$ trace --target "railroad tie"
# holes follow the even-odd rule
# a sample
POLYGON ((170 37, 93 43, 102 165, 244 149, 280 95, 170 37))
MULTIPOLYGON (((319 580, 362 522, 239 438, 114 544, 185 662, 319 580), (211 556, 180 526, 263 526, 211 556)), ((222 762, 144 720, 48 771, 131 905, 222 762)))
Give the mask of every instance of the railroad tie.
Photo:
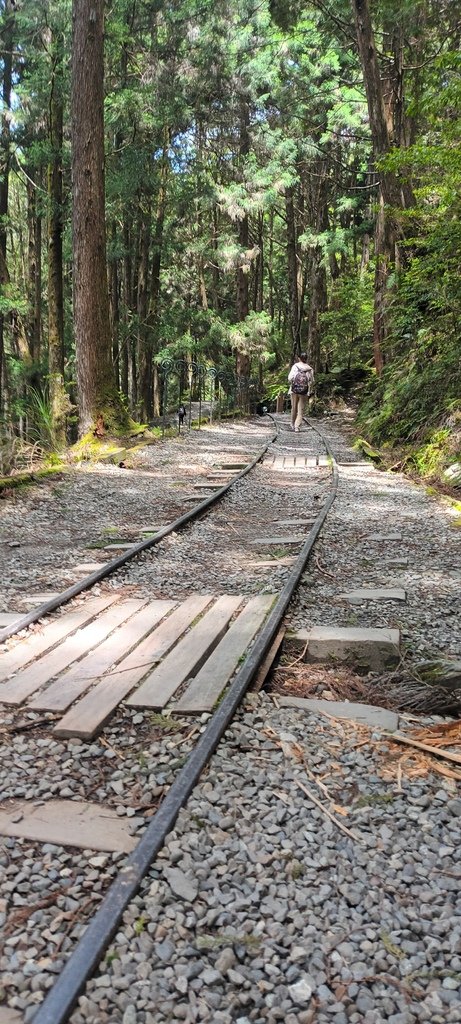
POLYGON ((226 631, 230 621, 242 602, 242 597, 225 595, 219 598, 212 607, 166 658, 147 678, 140 687, 127 701, 129 706, 154 708, 160 710, 164 708, 179 686, 198 671, 226 631))
POLYGON ((248 646, 261 626, 274 601, 274 595, 263 595, 250 599, 199 672, 189 685, 177 704, 172 707, 173 712, 180 714, 191 714, 211 711, 237 667, 248 646))
POLYGON ((193 595, 176 608, 129 654, 118 663, 114 671, 106 674, 93 689, 68 711, 54 729, 56 735, 65 737, 72 736, 88 739, 99 732, 119 704, 130 692, 172 648, 199 615, 203 613, 213 600, 210 595, 193 595))

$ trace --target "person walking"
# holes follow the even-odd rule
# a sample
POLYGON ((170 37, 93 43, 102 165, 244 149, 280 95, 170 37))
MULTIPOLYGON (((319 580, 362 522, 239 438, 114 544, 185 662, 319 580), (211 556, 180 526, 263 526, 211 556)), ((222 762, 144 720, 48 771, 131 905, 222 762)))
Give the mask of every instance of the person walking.
POLYGON ((291 385, 290 391, 291 401, 291 429, 299 433, 303 418, 306 402, 312 391, 314 377, 313 370, 307 361, 307 353, 301 353, 298 361, 293 364, 288 375, 288 380, 291 385))

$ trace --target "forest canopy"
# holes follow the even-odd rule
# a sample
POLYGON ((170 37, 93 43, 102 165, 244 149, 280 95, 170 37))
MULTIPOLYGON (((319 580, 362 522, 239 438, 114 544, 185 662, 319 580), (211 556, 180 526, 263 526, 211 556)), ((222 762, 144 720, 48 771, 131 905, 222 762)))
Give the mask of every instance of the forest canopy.
POLYGON ((402 444, 428 438, 431 430, 460 437, 460 320, 461 70, 459 5, 453 0, 328 0, 264 0, 256 4, 249 0, 78 0, 5 0, 1 0, 0 267, 0 431, 3 444, 17 436, 57 451, 88 429, 127 431, 130 422, 153 423, 163 410, 163 363, 174 358, 255 380, 258 397, 285 389, 287 364, 305 349, 322 385, 338 370, 361 366, 367 378, 360 414, 373 441, 402 444))

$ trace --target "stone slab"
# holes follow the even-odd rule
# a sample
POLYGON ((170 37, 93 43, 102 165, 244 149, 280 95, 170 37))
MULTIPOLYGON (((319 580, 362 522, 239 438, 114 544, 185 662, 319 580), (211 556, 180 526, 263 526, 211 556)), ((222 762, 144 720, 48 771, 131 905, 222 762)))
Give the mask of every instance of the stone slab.
POLYGON ((46 602, 59 596, 60 591, 56 592, 49 591, 45 592, 23 597, 18 602, 20 607, 27 610, 38 607, 46 602))
POLYGON ((283 546, 293 544, 303 544, 306 540, 306 535, 293 536, 293 535, 286 536, 280 535, 282 536, 259 538, 250 541, 249 544, 260 546, 277 546, 281 545, 283 546))
POLYGON ((101 561, 99 562, 94 562, 82 563, 74 567, 72 571, 75 572, 80 572, 89 574, 97 570, 103 566, 106 562, 101 561))
POLYGON ((116 543, 112 543, 114 544, 109 543, 103 546, 105 551, 127 551, 137 543, 136 541, 128 541, 130 542, 116 543))
POLYGON ((24 1019, 22 1015, 17 1011, 9 1007, 2 1005, 0 1008, 0 1024, 20 1024, 24 1019))
POLYGON ((337 460, 337 465, 346 468, 374 469, 373 463, 369 461, 360 461, 362 460, 352 461, 353 460, 347 461, 337 460))
POLYGON ((197 483, 192 486, 198 490, 202 490, 207 489, 205 490, 213 491, 221 489, 226 483, 213 483, 209 481, 206 481, 202 483, 197 483))
POLYGON ((376 534, 374 537, 370 536, 369 540, 371 541, 373 540, 382 542, 387 541, 395 541, 402 540, 402 534, 396 531, 392 531, 385 534, 376 534))
POLYGON ((396 713, 381 707, 352 702, 332 701, 312 698, 284 697, 277 696, 277 703, 282 707, 298 708, 302 710, 322 713, 336 718, 354 720, 373 727, 382 728, 389 731, 394 731, 398 729, 399 717, 396 713))
POLYGON ((373 601, 377 602, 382 601, 406 601, 406 592, 404 589, 395 587, 391 588, 370 588, 362 587, 337 596, 351 602, 373 601))
POLYGON ((294 557, 285 557, 270 560, 254 561, 250 561, 246 563, 247 567, 256 569, 277 568, 277 567, 293 565, 296 560, 294 557))
POLYGON ((129 819, 119 818, 114 811, 85 801, 61 800, 50 800, 38 806, 31 806, 31 801, 16 801, 0 807, 0 835, 29 839, 34 841, 93 850, 116 852, 130 852, 136 844, 136 839, 128 833, 129 819))
POLYGON ((301 519, 287 520, 275 521, 271 524, 275 527, 284 528, 294 528, 302 526, 308 527, 312 526, 315 521, 315 517, 305 519, 301 519))
POLYGON ((400 630, 390 628, 372 628, 342 627, 334 626, 318 626, 296 632, 291 638, 301 651, 307 646, 305 660, 318 660, 323 661, 336 660, 349 662, 378 671, 399 662, 400 630))
POLYGON ((18 620, 21 616, 21 612, 0 612, 0 627, 4 627, 18 620))

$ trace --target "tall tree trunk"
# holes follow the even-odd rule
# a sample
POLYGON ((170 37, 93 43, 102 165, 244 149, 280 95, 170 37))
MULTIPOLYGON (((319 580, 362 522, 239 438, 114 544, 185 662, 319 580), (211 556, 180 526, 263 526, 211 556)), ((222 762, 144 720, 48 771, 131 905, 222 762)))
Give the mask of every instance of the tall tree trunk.
POLYGON ((37 376, 37 365, 40 359, 41 343, 41 294, 42 290, 41 271, 41 218, 37 211, 36 192, 35 184, 28 177, 27 186, 28 251, 28 271, 27 275, 29 312, 28 341, 31 359, 34 366, 34 375, 37 376))
POLYGON ((149 346, 148 313, 149 287, 149 271, 152 221, 151 208, 151 197, 143 197, 142 218, 140 232, 140 242, 137 285, 138 342, 137 348, 139 418, 144 422, 148 417, 147 406, 149 402, 148 397, 146 402, 146 394, 149 390, 150 368, 151 360, 149 346))
POLYGON ((145 383, 145 392, 146 410, 148 417, 160 415, 160 388, 157 367, 153 365, 153 356, 157 352, 159 342, 160 278, 162 258, 164 228, 166 211, 168 174, 170 167, 168 157, 168 149, 170 138, 169 131, 165 128, 164 141, 164 146, 160 171, 160 185, 157 200, 157 208, 153 239, 149 308, 148 316, 149 338, 150 345, 149 352, 149 370, 148 379, 145 383))
MULTIPOLYGON (((395 264, 397 243, 401 233, 394 211, 402 205, 401 192, 393 172, 381 170, 379 174, 379 205, 375 231, 375 293, 373 339, 374 359, 377 372, 381 373, 384 364, 389 327, 389 309, 391 297, 388 286, 389 278, 395 264)), ((368 110, 375 160, 385 157, 390 151, 392 140, 392 120, 388 105, 386 107, 368 0, 351 0, 355 21, 358 46, 362 67, 367 98, 368 110)))
POLYGON ((108 429, 126 428, 127 420, 115 386, 111 354, 111 338, 106 257, 104 176, 104 131, 103 108, 104 95, 103 30, 104 0, 73 0, 72 93, 72 166, 73 188, 73 304, 77 359, 77 379, 80 436, 92 428, 99 434, 108 429))
POLYGON ((124 251, 123 260, 123 274, 122 278, 123 298, 124 322, 124 338, 123 349, 121 355, 121 365, 120 369, 121 387, 123 393, 127 398, 131 398, 131 409, 134 410, 134 402, 129 390, 129 366, 130 346, 131 342, 130 335, 131 318, 134 308, 132 273, 131 244, 131 237, 130 224, 126 219, 123 224, 123 247, 124 251))
MULTIPOLYGON (((237 322, 241 324, 249 315, 249 279, 247 262, 242 252, 240 258, 242 264, 238 267, 237 274, 236 317, 237 322)), ((240 129, 239 152, 240 170, 242 171, 244 162, 250 150, 249 125, 249 109, 246 97, 242 97, 240 103, 240 129)), ((239 222, 238 241, 242 251, 247 252, 249 248, 249 222, 248 217, 246 213, 239 222)), ((236 357, 236 368, 238 376, 245 377, 249 376, 250 362, 249 355, 237 350, 236 357)))
MULTIPOLYGON (((327 309, 327 284, 326 271, 322 247, 318 245, 315 249, 311 249, 308 274, 309 307, 307 341, 307 347, 310 361, 317 373, 320 369, 321 357, 321 334, 319 316, 327 309)), ((315 161, 315 170, 309 192, 310 222, 316 236, 328 230, 329 225, 328 210, 328 172, 327 161, 321 156, 315 161)))
POLYGON ((212 269, 212 301, 213 309, 218 313, 220 308, 219 287, 220 280, 219 269, 216 262, 219 245, 219 232, 218 211, 216 206, 214 204, 212 214, 212 247, 215 255, 214 257, 212 269))
POLYGON ((54 437, 59 448, 65 445, 65 419, 69 404, 65 389, 64 376, 64 305, 63 282, 63 174, 62 159, 63 137, 63 55, 61 41, 57 39, 51 43, 55 51, 53 73, 51 82, 49 135, 51 156, 48 168, 48 358, 50 402, 52 411, 54 437))
MULTIPOLYGON (((5 0, 4 5, 1 47, 1 57, 3 65, 2 98, 2 108, 0 138, 0 289, 10 281, 7 266, 7 225, 9 190, 10 152, 10 120, 13 56, 14 22, 14 12, 15 6, 11 0, 5 0)), ((4 375, 5 365, 4 336, 5 319, 4 314, 0 311, 0 413, 3 408, 4 375)))
POLYGON ((110 271, 109 294, 111 323, 112 345, 112 355, 114 366, 115 383, 118 390, 120 389, 120 363, 119 330, 120 311, 119 302, 119 284, 118 261, 116 253, 117 249, 117 223, 112 221, 111 235, 113 251, 110 263, 110 271))
POLYGON ((309 358, 315 372, 319 372, 321 361, 321 335, 319 315, 327 309, 327 286, 326 271, 322 261, 323 253, 319 250, 314 255, 311 268, 310 289, 310 301, 308 327, 308 344, 309 358))
POLYGON ((297 237, 294 207, 294 188, 291 186, 286 189, 285 198, 286 222, 287 263, 288 273, 289 307, 289 318, 292 354, 292 362, 298 357, 300 352, 299 315, 298 274, 297 245, 297 237))

